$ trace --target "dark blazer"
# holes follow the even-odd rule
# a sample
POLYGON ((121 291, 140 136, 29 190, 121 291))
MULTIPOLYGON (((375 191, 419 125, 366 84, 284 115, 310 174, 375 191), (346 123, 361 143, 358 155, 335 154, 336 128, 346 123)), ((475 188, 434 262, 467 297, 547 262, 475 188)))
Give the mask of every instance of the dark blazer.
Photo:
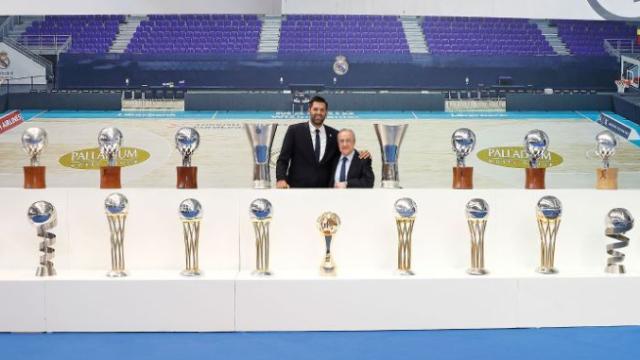
POLYGON ((276 177, 278 181, 282 180, 286 180, 290 187, 307 188, 324 188, 328 187, 332 176, 331 172, 332 166, 339 155, 337 140, 337 130, 324 124, 327 138, 326 147, 323 158, 319 163, 315 157, 314 150, 308 121, 289 126, 285 135, 277 162, 276 167, 276 177))
MULTIPOLYGON (((360 159, 358 150, 354 150, 354 154, 347 175, 347 188, 373 188, 375 177, 373 172, 371 159, 360 159)), ((335 173, 340 163, 341 156, 339 155, 334 162, 331 174, 330 187, 335 186, 335 173)))

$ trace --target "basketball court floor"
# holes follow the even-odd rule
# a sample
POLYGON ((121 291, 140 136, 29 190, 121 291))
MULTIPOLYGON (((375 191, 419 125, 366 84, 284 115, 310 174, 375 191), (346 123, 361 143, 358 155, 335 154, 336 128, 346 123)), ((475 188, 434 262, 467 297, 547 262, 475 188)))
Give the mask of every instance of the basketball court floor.
MULTIPOLYGON (((32 126, 43 127, 49 133, 49 145, 42 155, 41 161, 47 168, 48 187, 93 187, 98 185, 98 167, 105 162, 99 155, 97 135, 101 128, 114 125, 124 133, 124 141, 120 161, 123 166, 122 177, 124 187, 175 187, 175 166, 181 165, 181 158, 174 145, 173 135, 181 127, 195 127, 201 135, 201 143, 192 160, 193 165, 198 167, 200 187, 244 188, 252 185, 252 159, 248 139, 242 124, 246 122, 275 122, 279 124, 272 150, 272 168, 276 160, 287 125, 308 120, 304 114, 264 112, 193 112, 23 111, 26 122, 0 136, 0 187, 22 187, 22 166, 27 165, 28 158, 19 145, 22 130, 32 126)), ((410 124, 400 149, 399 164, 401 185, 406 188, 447 188, 451 186, 451 169, 455 164, 455 154, 451 151, 450 138, 455 129, 465 127, 474 131, 477 137, 477 146, 467 160, 467 166, 474 166, 474 184, 476 188, 523 188, 526 157, 521 147, 525 134, 531 129, 541 129, 549 135, 551 156, 547 176, 547 188, 594 188, 595 170, 602 163, 595 153, 595 135, 605 128, 596 122, 601 113, 595 112, 524 112, 478 113, 408 112, 332 112, 325 123, 336 128, 352 128, 357 136, 356 148, 369 150, 372 154, 377 187, 380 179, 380 151, 373 126, 377 122, 389 124, 404 123, 410 124)), ((633 129, 630 139, 619 139, 619 146, 610 166, 619 168, 619 188, 640 188, 640 126, 612 114, 633 129)))

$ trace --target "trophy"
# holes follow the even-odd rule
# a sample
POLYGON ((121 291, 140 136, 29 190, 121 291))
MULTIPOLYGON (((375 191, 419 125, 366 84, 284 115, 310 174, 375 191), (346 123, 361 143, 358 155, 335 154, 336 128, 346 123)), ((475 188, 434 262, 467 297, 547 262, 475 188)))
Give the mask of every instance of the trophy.
POLYGON ((272 144, 277 128, 277 123, 253 123, 255 124, 245 123, 244 126, 250 142, 254 162, 253 181, 255 189, 266 189, 271 187, 270 180, 270 168, 269 168, 272 144))
POLYGON ((27 216, 32 225, 36 226, 37 232, 37 236, 42 239, 39 243, 39 250, 42 254, 39 259, 39 265, 36 271, 36 276, 41 277, 56 275, 56 271, 52 260, 55 254, 55 250, 53 246, 55 243, 56 235, 47 231, 57 226, 57 214, 55 208, 51 203, 44 201, 37 201, 30 206, 28 210, 27 216))
POLYGON ((553 274, 558 272, 554 267, 554 256, 556 243, 556 239, 561 220, 562 206, 560 200, 553 196, 544 196, 537 202, 536 216, 540 235, 541 249, 540 265, 536 271, 542 274, 553 274))
POLYGON ((336 275, 336 267, 332 257, 331 248, 332 240, 340 225, 340 219, 337 214, 330 212, 323 212, 317 220, 317 226, 320 233, 324 236, 326 249, 324 259, 321 265, 320 271, 321 275, 332 276, 336 275))
POLYGON ((23 185, 25 189, 41 189, 46 187, 45 175, 46 167, 40 165, 39 157, 41 153, 48 144, 47 132, 41 128, 33 127, 25 130, 23 133, 21 141, 23 149, 30 157, 30 166, 23 166, 24 177, 24 181, 23 185))
POLYGON ((100 172, 101 176, 100 181, 100 188, 106 189, 117 188, 121 188, 121 182, 120 178, 121 172, 121 167, 116 165, 116 161, 122 142, 123 135, 117 128, 111 127, 102 129, 99 133, 98 139, 101 155, 107 159, 107 166, 100 167, 100 172))
POLYGON ((181 275, 189 277, 198 276, 202 274, 199 268, 199 236, 202 213, 202 208, 200 202, 195 199, 189 198, 182 201, 179 206, 179 212, 182 223, 185 249, 185 268, 181 273, 181 275))
POLYGON ((603 167, 597 169, 597 178, 596 189, 617 189, 618 185, 617 183, 618 173, 618 169, 609 167, 610 158, 615 154, 617 145, 617 140, 614 134, 607 130, 605 130, 596 135, 596 154, 603 160, 603 167))
POLYGON ((540 130, 532 130, 527 133, 524 140, 524 148, 529 158, 529 167, 525 169, 526 171, 525 189, 545 189, 545 168, 539 168, 539 159, 543 157, 547 150, 549 143, 549 139, 546 133, 540 130))
POLYGON ((460 128, 453 133, 451 138, 452 148, 457 157, 457 162, 456 167, 453 167, 453 183, 452 187, 455 189, 473 189, 473 167, 469 167, 465 166, 465 157, 469 155, 475 146, 476 140, 476 136, 470 129, 460 128))
POLYGON ((627 247, 629 243, 629 238, 624 234, 633 228, 634 220, 629 211, 623 208, 616 208, 609 211, 605 219, 606 225, 605 235, 613 240, 617 241, 606 246, 607 254, 610 256, 607 261, 605 272, 615 274, 622 274, 626 272, 625 267, 622 263, 625 258, 625 254, 617 250, 627 247))
POLYGON ((486 201, 478 198, 473 198, 466 205, 466 216, 471 238, 471 266, 466 272, 471 275, 484 275, 488 273, 484 266, 484 237, 489 211, 489 207, 486 201))
POLYGON ((374 124, 374 128, 379 142, 382 155, 382 188, 400 188, 399 181, 398 163, 399 149, 406 131, 408 124, 394 125, 378 124, 374 124))
POLYGON ((128 209, 128 201, 126 197, 119 193, 111 193, 105 200, 105 210, 109 225, 110 231, 111 257, 111 270, 107 274, 108 277, 124 277, 128 275, 125 269, 124 246, 124 241, 125 225, 128 209))
POLYGON ((394 207, 397 214, 396 221, 398 235, 397 272, 400 275, 414 275, 414 273, 411 269, 411 256, 412 234, 415 218, 415 214, 417 210, 417 205, 411 198, 401 198, 395 202, 394 207))
POLYGON ((177 166, 177 188, 183 189, 185 188, 192 189, 197 188, 197 166, 191 166, 191 158, 196 149, 198 148, 200 140, 200 135, 194 128, 184 127, 176 131, 175 140, 176 147, 182 156, 182 166, 177 166))
POLYGON ((259 276, 267 276, 272 275, 269 269, 269 225, 271 220, 272 210, 272 205, 268 200, 260 198, 251 202, 249 210, 252 217, 252 222, 254 230, 256 243, 256 268, 252 274, 259 276))

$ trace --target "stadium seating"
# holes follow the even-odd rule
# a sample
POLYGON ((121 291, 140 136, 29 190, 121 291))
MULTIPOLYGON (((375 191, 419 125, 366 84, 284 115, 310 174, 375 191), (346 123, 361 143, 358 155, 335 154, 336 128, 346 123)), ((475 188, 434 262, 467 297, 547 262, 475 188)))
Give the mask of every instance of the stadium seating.
POLYGON ((409 49, 401 23, 396 16, 333 15, 288 15, 282 23, 279 47, 279 53, 284 54, 318 53, 335 55, 342 54, 348 55, 369 53, 374 54, 409 54, 409 49))
POLYGON ((502 55, 551 55, 555 53, 535 24, 529 23, 527 19, 483 18, 453 17, 424 17, 423 28, 430 51, 434 54, 502 55))
POLYGON ((558 20, 551 21, 558 27, 558 33, 573 55, 604 55, 606 52, 604 46, 604 39, 634 39, 636 35, 636 28, 623 22, 603 21, 558 20))
POLYGON ((20 41, 25 44, 35 46, 40 45, 53 45, 56 40, 59 43, 64 42, 68 36, 72 36, 72 41, 70 52, 79 53, 103 53, 107 52, 118 32, 119 24, 124 21, 125 17, 120 15, 82 15, 80 16, 46 16, 43 21, 36 21, 30 26, 26 30, 22 35, 20 41), (57 35, 55 40, 53 34, 57 35))
POLYGON ((256 15, 150 15, 148 20, 143 21, 138 27, 126 50, 129 53, 146 53, 150 54, 179 53, 256 53, 258 45, 261 27, 261 22, 256 15))

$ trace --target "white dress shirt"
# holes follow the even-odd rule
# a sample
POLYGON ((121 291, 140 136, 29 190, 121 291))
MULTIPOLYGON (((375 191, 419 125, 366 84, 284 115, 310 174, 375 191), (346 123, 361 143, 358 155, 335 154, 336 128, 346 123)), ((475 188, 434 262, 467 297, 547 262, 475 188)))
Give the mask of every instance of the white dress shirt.
POLYGON ((334 177, 335 183, 339 183, 340 181, 340 174, 342 166, 343 158, 347 159, 345 166, 345 181, 343 182, 347 182, 348 175, 351 163, 355 153, 355 151, 353 151, 348 155, 346 156, 341 154, 338 163, 334 177))
MULTIPOLYGON (((327 142, 326 130, 323 124, 318 130, 320 130, 319 134, 320 140, 320 160, 322 160, 324 156, 327 142)), ((313 149, 315 149, 316 127, 309 120, 309 127, 312 141, 313 149)))

